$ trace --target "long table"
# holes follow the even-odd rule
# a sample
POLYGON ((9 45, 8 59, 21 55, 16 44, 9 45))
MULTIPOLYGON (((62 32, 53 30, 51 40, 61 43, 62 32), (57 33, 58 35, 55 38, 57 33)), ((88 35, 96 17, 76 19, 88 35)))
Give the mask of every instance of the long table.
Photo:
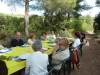
MULTIPOLYGON (((9 75, 22 69, 25 68, 26 64, 26 61, 23 61, 17 62, 13 60, 7 61, 5 59, 5 61, 7 65, 8 71, 8 75, 9 75)), ((32 54, 34 51, 33 50, 29 52, 28 50, 33 48, 30 47, 32 46, 28 47, 15 47, 13 48, 13 52, 5 54, 3 55, 7 56, 11 56, 16 57, 14 56, 19 56, 28 52, 28 53, 32 54)), ((44 52, 45 53, 49 55, 53 53, 51 52, 53 52, 55 47, 53 47, 49 46, 47 42, 43 43, 43 48, 48 48, 50 49, 44 52)))

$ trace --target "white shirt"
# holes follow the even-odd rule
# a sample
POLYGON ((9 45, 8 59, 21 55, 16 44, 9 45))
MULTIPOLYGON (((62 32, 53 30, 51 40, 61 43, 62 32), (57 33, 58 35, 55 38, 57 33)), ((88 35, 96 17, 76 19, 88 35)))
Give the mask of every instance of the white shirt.
POLYGON ((30 44, 30 45, 34 43, 35 39, 33 41, 30 39, 28 39, 28 44, 30 44))
POLYGON ((79 38, 77 38, 72 45, 74 47, 78 47, 81 43, 79 38))
POLYGON ((51 35, 50 33, 49 38, 56 39, 56 36, 55 35, 51 35))
POLYGON ((46 54, 41 53, 43 52, 37 51, 39 52, 35 52, 27 58, 26 63, 25 75, 46 75, 48 73, 47 68, 48 63, 49 65, 48 60, 48 55, 46 54))
MULTIPOLYGON (((70 55, 69 49, 65 49, 67 50, 59 51, 58 51, 56 55, 52 57, 52 62, 53 64, 57 64, 61 62, 62 60, 67 59, 70 55)), ((58 70, 60 69, 62 64, 61 64, 57 66, 54 68, 58 70)))

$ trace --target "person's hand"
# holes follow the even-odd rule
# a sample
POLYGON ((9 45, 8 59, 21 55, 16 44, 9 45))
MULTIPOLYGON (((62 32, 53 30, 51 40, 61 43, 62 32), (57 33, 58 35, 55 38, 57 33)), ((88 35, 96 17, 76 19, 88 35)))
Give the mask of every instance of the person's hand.
POLYGON ((59 45, 56 45, 55 50, 56 52, 59 48, 59 45))
POLYGON ((41 52, 44 53, 45 52, 42 48, 41 52))

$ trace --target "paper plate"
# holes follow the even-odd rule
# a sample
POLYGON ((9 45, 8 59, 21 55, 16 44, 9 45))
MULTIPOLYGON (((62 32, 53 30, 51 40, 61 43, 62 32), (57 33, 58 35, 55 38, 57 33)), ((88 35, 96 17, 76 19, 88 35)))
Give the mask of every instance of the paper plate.
POLYGON ((44 50, 48 50, 48 48, 41 48, 44 50))
POLYGON ((10 50, 8 49, 1 49, 0 52, 5 53, 3 52, 8 52, 10 50))
POLYGON ((56 44, 48 44, 51 46, 56 46, 56 44))
POLYGON ((25 53, 27 54, 20 55, 19 58, 21 59, 25 59, 31 54, 25 53))
POLYGON ((31 46, 27 44, 23 44, 25 45, 22 45, 22 47, 26 47, 31 46))

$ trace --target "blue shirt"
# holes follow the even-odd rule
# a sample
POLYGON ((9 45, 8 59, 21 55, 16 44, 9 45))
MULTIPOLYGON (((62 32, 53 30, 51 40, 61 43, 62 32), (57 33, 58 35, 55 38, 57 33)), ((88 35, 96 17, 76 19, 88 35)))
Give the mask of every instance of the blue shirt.
POLYGON ((21 40, 13 39, 10 44, 10 47, 22 46, 24 44, 22 40, 20 39, 21 40))

